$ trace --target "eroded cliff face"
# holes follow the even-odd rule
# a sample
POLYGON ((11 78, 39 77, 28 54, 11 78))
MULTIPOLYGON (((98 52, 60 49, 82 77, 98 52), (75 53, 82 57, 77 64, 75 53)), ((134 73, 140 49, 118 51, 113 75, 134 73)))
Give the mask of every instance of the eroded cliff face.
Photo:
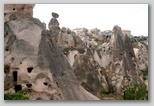
POLYGON ((49 29, 48 31, 44 24, 37 19, 32 17, 33 13, 34 4, 6 4, 4 10, 4 17, 5 21, 4 26, 4 77, 4 89, 5 93, 14 93, 22 89, 28 89, 31 91, 28 96, 32 100, 99 100, 101 90, 106 90, 110 92, 114 93, 118 95, 123 95, 123 88, 128 85, 137 83, 141 85, 143 84, 143 76, 142 71, 148 67, 148 49, 147 45, 143 42, 137 42, 132 44, 131 40, 128 36, 123 34, 119 26, 114 26, 112 31, 112 36, 104 36, 99 39, 100 33, 99 29, 94 29, 89 32, 88 29, 81 29, 81 34, 79 29, 76 33, 65 27, 61 28, 60 29, 58 19, 59 15, 56 13, 51 13, 52 17, 48 25, 49 29))
POLYGON ((33 9, 35 5, 36 4, 5 4, 4 7, 4 21, 15 20, 15 19, 24 18, 28 18, 33 17, 33 9))
POLYGON ((73 67, 73 70, 76 76, 79 81, 81 86, 85 88, 86 90, 90 92, 94 95, 95 95, 100 98, 101 98, 100 93, 100 92, 102 88, 101 84, 99 80, 98 75, 99 74, 97 70, 97 66, 94 64, 92 64, 91 59, 90 60, 89 56, 85 55, 78 55, 80 56, 76 57, 76 59, 72 67, 73 67))
POLYGON ((139 70, 143 70, 148 67, 148 49, 147 45, 142 42, 143 43, 139 42, 135 45, 137 46, 139 46, 134 48, 134 49, 136 60, 136 62, 138 65, 139 70))
MULTIPOLYGON (((89 57, 90 63, 91 64, 97 68, 93 69, 90 70, 94 70, 89 73, 94 73, 97 72, 96 76, 98 76, 93 79, 96 81, 99 79, 99 83, 101 86, 99 90, 100 93, 101 89, 106 89, 111 92, 113 92, 118 95, 122 95, 124 91, 124 87, 129 85, 130 84, 134 84, 139 83, 137 84, 143 85, 143 75, 140 69, 144 69, 149 66, 148 65, 147 61, 146 61, 148 57, 147 51, 143 44, 142 45, 139 43, 140 47, 139 45, 136 49, 136 51, 134 54, 134 50, 132 42, 128 36, 123 34, 120 27, 118 26, 114 26, 112 30, 113 34, 111 38, 105 38, 109 40, 106 41, 105 39, 103 43, 98 42, 98 44, 94 43, 94 41, 86 36, 82 38, 81 37, 82 41, 78 47, 84 49, 84 54, 82 54, 76 51, 71 51, 71 49, 68 49, 68 55, 66 56, 77 77, 80 78, 80 82, 85 81, 86 84, 88 80, 87 77, 83 77, 81 76, 87 76, 89 67, 91 67, 86 63, 88 62, 83 62, 87 68, 87 72, 85 74, 83 70, 81 73, 83 74, 79 74, 80 71, 85 69, 82 65, 77 62, 79 61, 83 61, 82 58, 78 58, 82 56, 89 57), (79 68, 81 69, 79 71, 78 67, 79 68), (141 60, 143 61, 141 64, 141 60), (140 61, 137 60, 141 59, 140 60, 140 61), (142 55, 144 54, 145 56, 142 55)), ((65 36, 70 38, 69 40, 67 39, 70 43, 75 41, 77 43, 80 41, 76 41, 70 37, 69 36, 71 36, 72 36, 71 33, 68 37, 67 33, 65 36)), ((70 47, 75 48, 77 47, 74 45, 70 45, 64 46, 66 45, 61 45, 61 47, 66 48, 70 47)), ((74 37, 76 36, 79 37, 80 35, 75 34, 74 37)), ((91 89, 95 89, 95 87, 91 86, 91 89)), ((83 87, 86 89, 85 85, 83 87)), ((91 93, 94 91, 90 91, 91 93)))
MULTIPOLYGON (((6 21, 4 24, 4 61, 5 65, 4 66, 5 82, 4 89, 5 93, 13 93, 19 90, 28 89, 31 91, 28 96, 32 100, 100 100, 90 93, 85 90, 80 84, 73 72, 71 67, 69 63, 57 46, 54 36, 56 35, 54 31, 58 32, 60 30, 53 30, 47 31, 42 23, 37 19, 31 17, 31 15, 28 16, 22 15, 26 17, 15 15, 15 19, 8 18, 5 16, 6 21)), ((5 10, 8 10, 12 8, 12 6, 17 9, 17 15, 19 8, 25 7, 23 5, 5 5, 5 10)), ((25 8, 31 8, 30 11, 32 12, 33 5, 26 5, 25 8)), ((14 11, 13 13, 9 12, 10 16, 16 14, 14 11)))
POLYGON ((137 83, 142 84, 143 82, 141 76, 139 79, 139 71, 137 67, 135 67, 136 61, 135 63, 136 59, 135 56, 131 42, 128 37, 127 35, 123 35, 120 27, 119 26, 115 26, 113 29, 113 33, 112 40, 113 50, 112 52, 113 56, 111 72, 110 73, 112 77, 111 81, 112 83, 113 88, 116 92, 117 94, 121 94, 122 92, 122 88, 125 86, 130 84, 130 83, 134 84, 137 83), (115 78, 115 79, 112 78, 116 77, 115 78))
MULTIPOLYGON (((113 33, 112 38, 111 36, 110 42, 105 42, 100 45, 101 46, 97 45, 97 46, 91 44, 92 46, 90 52, 93 55, 90 55, 90 58, 94 61, 97 68, 97 77, 98 77, 103 89, 107 89, 111 92, 115 92, 113 93, 122 95, 124 91, 124 87, 129 85, 132 84, 137 84, 143 85, 144 81, 143 80, 143 75, 141 71, 141 70, 145 69, 148 65, 147 61, 146 61, 148 57, 147 51, 145 47, 139 43, 140 45, 134 54, 132 43, 128 37, 127 35, 123 35, 123 34, 120 27, 118 26, 114 26, 112 31, 113 33), (143 62, 141 62, 142 59, 143 62), (142 55, 144 54, 145 56, 142 55), (141 52, 142 50, 142 54, 141 52)), ((73 63, 76 65, 78 64, 73 63)))
POLYGON ((32 91, 29 95, 29 96, 31 100, 35 100, 39 98, 44 100, 61 99, 63 98, 59 96, 60 91, 58 88, 56 83, 53 78, 53 75, 48 67, 44 68, 40 67, 39 64, 39 60, 40 44, 42 40, 42 32, 44 28, 42 24, 38 19, 30 18, 26 19, 22 19, 7 21, 4 26, 5 28, 5 55, 4 59, 5 63, 5 66, 9 66, 9 72, 5 73, 5 80, 10 77, 9 83, 12 83, 12 86, 8 87, 10 85, 5 85, 5 90, 6 92, 11 90, 12 93, 18 91, 18 90, 29 89, 32 91))

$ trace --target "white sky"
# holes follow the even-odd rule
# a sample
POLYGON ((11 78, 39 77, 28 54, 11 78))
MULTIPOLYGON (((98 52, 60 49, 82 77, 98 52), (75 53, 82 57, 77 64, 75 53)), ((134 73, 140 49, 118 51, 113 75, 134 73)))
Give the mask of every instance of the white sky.
POLYGON ((71 29, 79 28, 83 28, 84 27, 88 29, 98 28, 99 29, 102 31, 107 30, 112 30, 113 26, 116 25, 120 26, 122 29, 126 29, 131 30, 132 34, 136 36, 141 35, 148 36, 148 4, 36 4, 33 11, 33 17, 40 19, 41 22, 45 22, 48 28, 48 24, 51 18, 52 18, 51 13, 54 12, 58 13, 60 15, 59 16, 58 20, 60 24, 60 28, 64 26, 71 29))

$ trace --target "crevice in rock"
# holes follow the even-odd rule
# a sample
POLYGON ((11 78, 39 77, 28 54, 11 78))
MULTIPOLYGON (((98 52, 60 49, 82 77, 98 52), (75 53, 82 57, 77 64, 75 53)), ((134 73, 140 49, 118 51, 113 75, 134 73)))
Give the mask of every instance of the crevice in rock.
POLYGON ((55 76, 57 75, 53 74, 54 77, 57 77, 55 76))
POLYGON ((57 81, 56 84, 59 89, 59 85, 57 81))

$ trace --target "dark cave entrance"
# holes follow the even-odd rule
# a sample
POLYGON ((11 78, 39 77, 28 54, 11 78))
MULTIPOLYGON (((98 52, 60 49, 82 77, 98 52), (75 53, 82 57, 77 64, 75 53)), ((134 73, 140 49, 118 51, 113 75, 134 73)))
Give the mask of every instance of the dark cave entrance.
POLYGON ((19 84, 20 85, 15 85, 15 92, 19 92, 18 91, 22 90, 22 86, 19 84))
POLYGON ((33 69, 33 67, 28 67, 27 69, 28 73, 31 73, 33 69))
POLYGON ((17 75, 18 75, 17 71, 14 71, 13 74, 13 78, 14 82, 17 82, 17 75))

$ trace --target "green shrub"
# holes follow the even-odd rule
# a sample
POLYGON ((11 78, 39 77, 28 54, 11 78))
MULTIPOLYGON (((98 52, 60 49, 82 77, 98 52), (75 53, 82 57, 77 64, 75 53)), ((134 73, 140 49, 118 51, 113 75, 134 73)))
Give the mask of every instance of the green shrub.
POLYGON ((68 55, 70 50, 72 51, 74 49, 71 47, 67 47, 69 48, 64 48, 63 53, 63 54, 67 56, 68 55))
POLYGON ((144 76, 148 75, 148 68, 147 68, 143 70, 141 70, 144 76))
POLYGON ((16 93, 12 94, 8 93, 9 94, 4 94, 4 100, 28 100, 30 99, 26 96, 24 96, 30 92, 27 90, 21 90, 16 93))
POLYGON ((143 76, 143 80, 147 80, 149 78, 147 76, 143 76))
POLYGON ((132 86, 133 85, 126 87, 124 94, 124 100, 148 100, 148 90, 147 92, 146 87, 142 87, 138 84, 134 84, 136 85, 132 86))
POLYGON ((108 94, 109 92, 109 90, 107 89, 102 89, 101 91, 101 95, 104 94, 108 94))
POLYGON ((63 54, 67 56, 69 53, 69 51, 77 50, 80 54, 83 54, 85 52, 84 48, 80 48, 68 47, 69 48, 64 48, 63 53, 63 54))
POLYGON ((123 98, 124 97, 121 96, 117 97, 117 100, 123 100, 123 98))
POLYGON ((77 48, 76 50, 81 54, 82 54, 86 51, 82 48, 77 48))
POLYGON ((147 68, 143 70, 141 70, 143 74, 143 78, 144 80, 148 80, 148 68, 147 68))
POLYGON ((98 38, 94 38, 95 43, 96 42, 99 42, 98 38))

